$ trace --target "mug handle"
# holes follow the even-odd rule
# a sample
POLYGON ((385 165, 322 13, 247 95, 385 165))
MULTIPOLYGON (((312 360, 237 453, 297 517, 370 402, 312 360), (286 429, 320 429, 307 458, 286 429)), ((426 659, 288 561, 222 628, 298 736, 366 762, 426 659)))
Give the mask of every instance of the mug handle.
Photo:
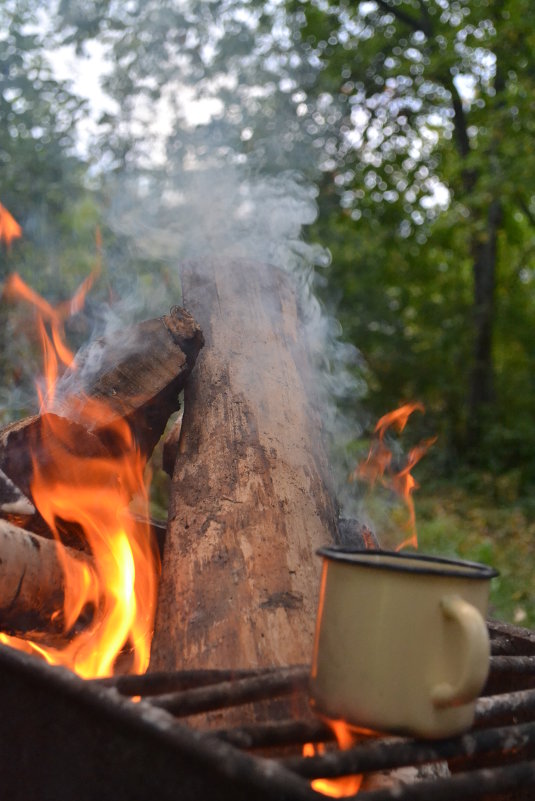
POLYGON ((461 675, 455 684, 444 682, 437 685, 433 688, 431 695, 433 704, 438 708, 467 703, 477 698, 488 676, 490 651, 490 641, 485 621, 477 609, 458 595, 447 595, 442 598, 440 603, 442 611, 445 617, 458 623, 462 632, 465 657, 461 675))

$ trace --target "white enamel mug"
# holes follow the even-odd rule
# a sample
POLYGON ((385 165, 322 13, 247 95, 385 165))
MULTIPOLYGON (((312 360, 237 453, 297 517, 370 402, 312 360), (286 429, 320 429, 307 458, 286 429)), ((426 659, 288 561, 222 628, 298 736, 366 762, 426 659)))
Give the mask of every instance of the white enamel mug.
POLYGON ((403 552, 367 551, 334 546, 317 551, 324 559, 311 678, 311 703, 319 714, 332 719, 342 719, 352 726, 384 732, 398 732, 433 738, 454 735, 469 728, 473 721, 476 700, 485 683, 489 668, 490 644, 485 620, 491 579, 498 572, 485 565, 403 552))

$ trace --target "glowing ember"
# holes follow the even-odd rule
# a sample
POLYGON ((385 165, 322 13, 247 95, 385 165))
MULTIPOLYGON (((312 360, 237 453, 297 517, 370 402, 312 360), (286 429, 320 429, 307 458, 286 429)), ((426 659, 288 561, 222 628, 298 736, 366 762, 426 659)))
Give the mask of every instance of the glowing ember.
MULTIPOLYGON (((311 781, 311 787, 316 791, 326 796, 337 798, 349 797, 358 793, 363 779, 363 775, 351 775, 330 779, 319 778, 311 781)), ((340 749, 345 750, 349 749, 354 744, 356 737, 342 720, 335 721, 331 719, 328 723, 334 732, 340 749)), ((311 743, 306 743, 303 747, 303 754, 305 757, 324 753, 325 747, 322 743, 315 745, 311 743)))
POLYGON ((380 418, 374 430, 375 437, 365 461, 357 466, 351 475, 349 480, 365 480, 372 486, 377 482, 401 497, 407 509, 408 517, 405 525, 408 535, 398 547, 397 551, 409 546, 417 548, 418 544, 415 521, 415 513, 412 493, 419 486, 410 472, 435 441, 436 437, 426 439, 410 450, 405 466, 396 473, 392 467, 392 452, 385 442, 385 434, 390 428, 394 428, 399 434, 403 431, 411 414, 416 410, 424 412, 424 406, 419 403, 410 403, 404 405, 380 418))
POLYGON ((8 249, 10 248, 13 240, 22 236, 22 229, 21 227, 7 209, 0 203, 0 241, 4 241, 8 249))
MULTIPOLYGON (((62 565, 65 575, 65 599, 63 613, 66 640, 62 646, 50 647, 6 635, 0 635, 1 641, 23 650, 38 653, 50 663, 66 665, 85 678, 112 675, 120 653, 126 658, 131 672, 143 672, 148 665, 155 607, 159 563, 149 526, 132 519, 128 506, 134 497, 138 506, 141 498, 148 520, 148 505, 144 458, 139 453, 128 425, 122 418, 109 423, 109 415, 105 402, 87 398, 81 405, 79 396, 76 401, 76 419, 89 431, 99 430, 99 440, 106 444, 97 455, 81 456, 68 418, 44 414, 53 408, 55 389, 61 365, 76 369, 72 354, 64 342, 63 324, 67 317, 81 310, 86 294, 95 279, 94 272, 81 286, 70 301, 53 307, 34 292, 17 275, 9 276, 3 293, 10 298, 21 298, 32 304, 36 311, 43 347, 45 366, 45 389, 40 391, 42 430, 52 437, 57 448, 44 469, 34 457, 31 495, 35 505, 59 542, 61 526, 74 526, 82 530, 84 539, 93 559, 94 569, 77 570, 75 575, 69 568, 69 560, 62 556, 62 565), (84 613, 84 625, 79 618, 84 613)), ((69 399, 62 406, 68 411, 69 399)))

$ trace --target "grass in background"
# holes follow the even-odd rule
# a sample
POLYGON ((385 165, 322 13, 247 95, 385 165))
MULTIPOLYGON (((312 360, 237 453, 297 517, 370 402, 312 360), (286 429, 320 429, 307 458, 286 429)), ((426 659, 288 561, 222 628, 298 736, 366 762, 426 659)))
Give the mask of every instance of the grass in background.
POLYGON ((491 581, 491 602, 488 616, 535 629, 535 516, 527 501, 496 496, 481 489, 477 492, 472 492, 463 487, 441 486, 430 492, 424 486, 415 496, 416 516, 420 552, 476 561, 491 565, 500 571, 500 576, 491 581))

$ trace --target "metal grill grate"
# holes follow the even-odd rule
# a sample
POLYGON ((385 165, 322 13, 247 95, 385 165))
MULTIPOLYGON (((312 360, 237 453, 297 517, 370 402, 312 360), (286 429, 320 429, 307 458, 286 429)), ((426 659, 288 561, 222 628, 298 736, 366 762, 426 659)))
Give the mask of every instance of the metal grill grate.
POLYGON ((357 797, 363 801, 460 801, 464 799, 533 799, 535 795, 535 633, 492 621, 489 625, 492 643, 491 673, 483 696, 478 700, 475 727, 465 735, 432 742, 400 737, 367 737, 345 752, 334 746, 330 729, 307 712, 286 720, 269 720, 269 709, 275 699, 286 697, 296 709, 306 709, 308 670, 304 667, 251 671, 186 671, 170 674, 152 674, 86 682, 62 668, 55 668, 4 647, 0 648, 0 700, 3 712, 0 724, 0 773, 6 799, 22 799, 112 799, 116 801, 225 799, 270 799, 274 801, 316 801, 323 797, 310 787, 311 779, 392 771, 412 767, 425 777, 405 784, 401 774, 395 772, 387 789, 366 789, 366 780, 357 797), (206 731, 199 730, 197 715, 235 708, 234 716, 246 720, 250 703, 266 704, 267 721, 255 724, 239 723, 206 731), (326 743, 325 754, 303 758, 302 747, 305 742, 326 743), (447 764, 450 775, 429 778, 429 765, 447 764))

